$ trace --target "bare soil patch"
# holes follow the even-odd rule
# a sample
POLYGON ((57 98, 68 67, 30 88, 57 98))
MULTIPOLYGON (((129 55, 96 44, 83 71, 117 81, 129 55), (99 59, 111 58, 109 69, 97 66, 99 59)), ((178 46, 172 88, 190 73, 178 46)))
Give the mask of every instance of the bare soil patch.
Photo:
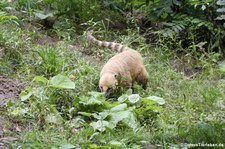
POLYGON ((38 40, 38 42, 37 40, 38 44, 43 45, 53 45, 58 44, 56 43, 60 40, 59 39, 58 37, 54 37, 46 35, 41 35, 41 36, 38 40))
POLYGON ((200 68, 196 67, 197 66, 193 63, 196 62, 192 59, 186 58, 184 59, 174 59, 170 60, 170 64, 174 67, 175 70, 179 72, 183 72, 184 74, 184 79, 188 79, 186 80, 194 78, 200 73, 201 73, 202 70, 200 68))
POLYGON ((25 86, 20 80, 16 79, 11 79, 9 78, 5 75, 0 75, 0 107, 5 104, 8 99, 15 99, 13 100, 19 99, 19 95, 22 90, 23 90, 25 86))
POLYGON ((14 119, 10 119, 4 114, 3 116, 3 113, 5 113, 5 104, 10 100, 18 100, 20 92, 24 89, 25 85, 21 81, 17 79, 13 79, 9 78, 5 75, 0 75, 0 149, 4 148, 8 148, 8 146, 18 138, 14 137, 16 133, 21 131, 22 126, 19 126, 18 122, 14 119))

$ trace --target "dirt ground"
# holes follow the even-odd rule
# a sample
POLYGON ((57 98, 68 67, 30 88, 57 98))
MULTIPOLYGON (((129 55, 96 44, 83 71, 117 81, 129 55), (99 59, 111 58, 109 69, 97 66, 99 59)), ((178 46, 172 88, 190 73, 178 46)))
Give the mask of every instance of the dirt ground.
POLYGON ((9 119, 5 113, 5 111, 4 113, 6 103, 11 99, 12 100, 19 100, 19 96, 20 92, 24 89, 24 84, 20 81, 17 79, 13 79, 9 78, 5 75, 1 75, 0 73, 0 149, 8 148, 11 143, 17 139, 14 134, 18 132, 22 129, 20 127, 15 120, 9 119))
POLYGON ((24 84, 20 81, 16 79, 11 79, 9 78, 5 75, 0 75, 0 106, 5 104, 5 102, 9 99, 19 99, 19 95, 20 93, 24 88, 24 84))

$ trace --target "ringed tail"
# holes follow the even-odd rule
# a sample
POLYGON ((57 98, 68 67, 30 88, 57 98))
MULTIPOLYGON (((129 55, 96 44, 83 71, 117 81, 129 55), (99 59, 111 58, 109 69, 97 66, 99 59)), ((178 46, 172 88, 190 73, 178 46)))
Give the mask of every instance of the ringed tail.
POLYGON ((92 34, 93 31, 87 31, 87 39, 91 42, 101 47, 103 47, 107 48, 112 49, 120 53, 124 51, 129 50, 130 48, 121 44, 113 42, 101 41, 95 38, 92 34))

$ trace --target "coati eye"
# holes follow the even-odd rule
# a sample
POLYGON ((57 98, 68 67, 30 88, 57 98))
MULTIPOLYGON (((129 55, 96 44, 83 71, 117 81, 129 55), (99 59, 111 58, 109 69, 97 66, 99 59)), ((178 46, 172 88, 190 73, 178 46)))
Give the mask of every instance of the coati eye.
POLYGON ((103 87, 100 87, 100 90, 103 91, 103 87))
POLYGON ((108 91, 113 89, 111 88, 113 87, 108 87, 107 91, 108 89, 108 91))

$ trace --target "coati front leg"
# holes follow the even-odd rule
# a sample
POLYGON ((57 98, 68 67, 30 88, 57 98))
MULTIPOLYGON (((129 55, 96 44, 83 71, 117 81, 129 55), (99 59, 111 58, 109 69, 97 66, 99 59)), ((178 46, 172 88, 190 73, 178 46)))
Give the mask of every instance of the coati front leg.
POLYGON ((134 81, 134 79, 133 81, 131 77, 130 76, 129 80, 126 81, 126 86, 129 90, 130 88, 132 92, 132 94, 135 94, 134 85, 133 87, 134 81))
POLYGON ((121 77, 121 80, 120 81, 122 85, 123 86, 128 89, 132 89, 132 93, 133 91, 133 82, 132 78, 130 74, 126 74, 123 76, 127 76, 125 77, 121 77))
POLYGON ((133 95, 134 94, 135 94, 133 85, 133 81, 131 80, 129 81, 128 81, 125 83, 127 88, 127 89, 131 89, 133 95))

